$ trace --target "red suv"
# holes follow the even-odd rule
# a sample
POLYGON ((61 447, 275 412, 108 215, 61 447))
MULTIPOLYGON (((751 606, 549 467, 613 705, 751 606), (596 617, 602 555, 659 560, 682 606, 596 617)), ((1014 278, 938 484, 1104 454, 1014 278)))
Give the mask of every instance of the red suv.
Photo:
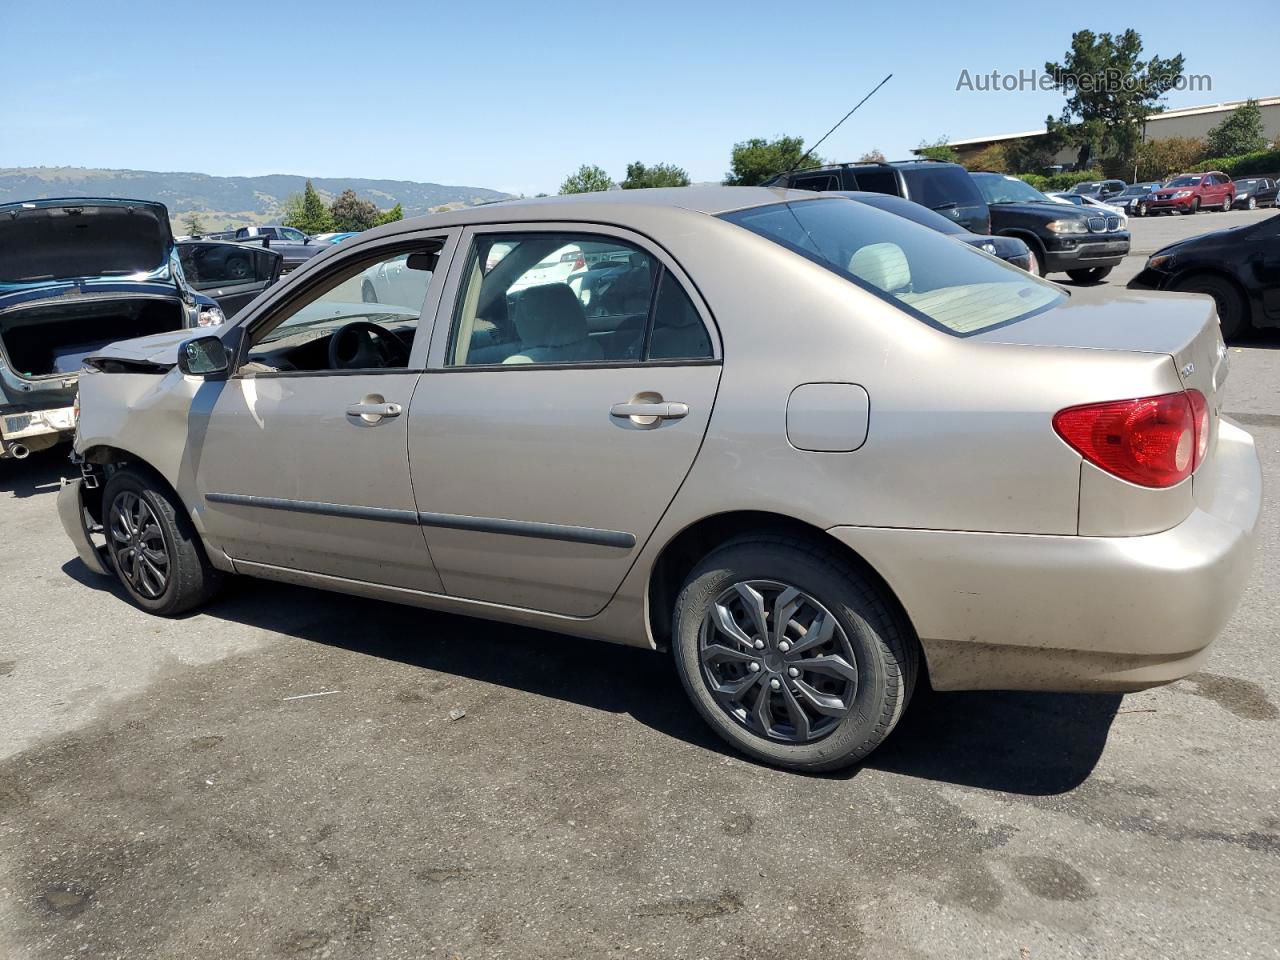
POLYGON ((1162 213, 1175 211, 1187 215, 1194 214, 1202 208, 1230 211, 1235 199, 1235 185, 1227 175, 1217 171, 1203 173, 1190 173, 1176 176, 1152 192, 1146 206, 1149 213, 1162 213))

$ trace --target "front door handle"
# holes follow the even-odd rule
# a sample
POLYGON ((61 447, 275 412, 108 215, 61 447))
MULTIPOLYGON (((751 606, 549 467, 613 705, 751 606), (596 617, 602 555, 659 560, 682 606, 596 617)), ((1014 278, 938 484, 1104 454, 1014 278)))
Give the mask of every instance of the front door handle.
POLYGON ((346 409, 347 416, 360 419, 366 423, 377 423, 384 419, 396 418, 402 414, 402 408, 400 404, 366 398, 365 401, 351 404, 346 409))
POLYGON ((652 422, 659 420, 679 419, 689 415, 689 406, 682 402, 665 402, 631 402, 614 404, 610 411, 611 416, 622 418, 631 418, 638 422, 652 422))

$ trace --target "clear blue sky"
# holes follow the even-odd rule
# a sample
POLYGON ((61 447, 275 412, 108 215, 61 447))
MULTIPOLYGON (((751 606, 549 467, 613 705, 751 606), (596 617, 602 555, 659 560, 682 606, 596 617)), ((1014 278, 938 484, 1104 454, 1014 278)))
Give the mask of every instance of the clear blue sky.
POLYGON ((1117 32, 1134 25, 1144 37, 1147 55, 1185 53, 1188 72, 1212 75, 1212 92, 1171 94, 1169 107, 1280 94, 1275 2, 1158 4, 1109 6, 1125 13, 1102 14, 1092 5, 865 3, 649 3, 345 2, 298 0, 202 2, 0 1, 0 104, 0 166, 59 165, 195 171, 221 175, 278 173, 404 179, 497 188, 514 192, 555 191, 565 174, 584 162, 597 163, 620 179, 629 160, 678 162, 698 181, 721 178, 735 140, 790 132, 814 141, 887 72, 896 76, 820 150, 825 156, 848 160, 875 146, 895 159, 926 138, 961 138, 1037 128, 1063 99, 1053 92, 984 93, 955 90, 961 70, 1016 72, 1062 57, 1074 29, 1117 32))

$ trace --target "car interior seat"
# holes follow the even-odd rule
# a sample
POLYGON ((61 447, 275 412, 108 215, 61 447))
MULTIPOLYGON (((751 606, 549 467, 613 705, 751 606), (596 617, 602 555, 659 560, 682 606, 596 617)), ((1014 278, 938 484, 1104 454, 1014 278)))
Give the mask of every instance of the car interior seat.
POLYGON ((568 284, 554 283, 528 288, 522 292, 512 318, 521 341, 518 351, 504 360, 504 364, 537 363, 590 362, 604 359, 601 345, 590 337, 586 318, 580 301, 568 284))
POLYGON ((897 244, 886 242, 868 244, 858 249, 849 260, 848 270, 856 277, 888 293, 892 293, 909 290, 911 285, 911 270, 905 254, 897 244))

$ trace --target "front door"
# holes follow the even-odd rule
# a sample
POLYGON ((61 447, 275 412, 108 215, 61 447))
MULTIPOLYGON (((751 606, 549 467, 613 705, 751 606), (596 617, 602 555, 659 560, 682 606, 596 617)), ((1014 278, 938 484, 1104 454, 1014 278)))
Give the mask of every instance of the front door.
POLYGON ((236 372, 212 401, 204 423, 197 423, 192 433, 204 435, 195 474, 210 537, 239 564, 260 564, 430 592, 442 589, 418 524, 407 459, 407 414, 425 357, 439 292, 433 279, 444 272, 433 268, 451 253, 449 234, 357 247, 316 274, 304 288, 246 320, 250 343, 236 372), (411 265, 419 282, 400 284, 400 297, 387 294, 376 304, 361 300, 361 289, 389 262, 411 265))
POLYGON ((709 316, 689 294, 690 287, 674 263, 645 240, 622 231, 566 225, 552 229, 509 228, 468 231, 445 294, 453 313, 442 310, 428 363, 409 413, 409 456, 420 519, 446 591, 455 596, 575 616, 592 616, 606 605, 672 500, 694 461, 709 421, 720 373, 719 348, 709 316))

